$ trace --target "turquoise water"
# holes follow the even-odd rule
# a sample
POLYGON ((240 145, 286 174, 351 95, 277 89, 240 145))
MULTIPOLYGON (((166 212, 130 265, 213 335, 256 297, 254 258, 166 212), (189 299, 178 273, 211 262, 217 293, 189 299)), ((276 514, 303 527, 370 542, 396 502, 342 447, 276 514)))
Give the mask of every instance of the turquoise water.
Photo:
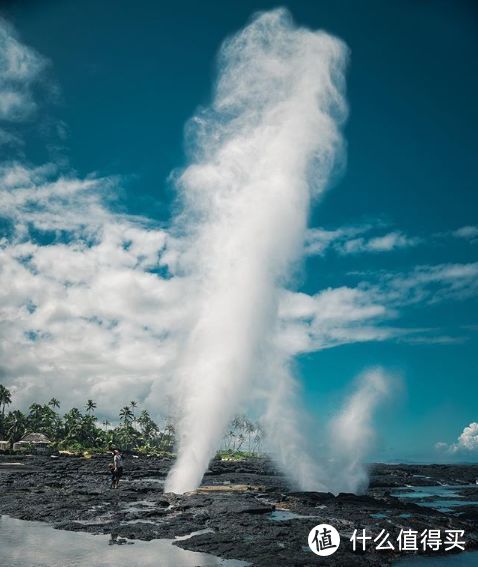
POLYGON ((424 502, 417 502, 420 506, 432 508, 444 512, 451 511, 455 508, 460 506, 469 505, 478 505, 478 502, 469 501, 464 499, 460 500, 455 500, 439 499, 441 500, 436 500, 424 502))
POLYGON ((402 489, 398 489, 392 492, 392 496, 397 496, 401 498, 421 498, 437 496, 456 497, 460 497, 456 489, 464 487, 462 486, 452 486, 440 485, 438 486, 424 486, 410 487, 411 492, 405 491, 402 489))
MULTIPOLYGON (((392 492, 392 495, 404 500, 408 499, 421 506, 432 508, 444 512, 453 512, 456 507, 466 505, 473 505, 478 506, 478 502, 470 500, 460 496, 458 489, 466 488, 468 485, 450 486, 440 486, 413 487, 413 491, 409 492, 404 492, 400 489, 392 492), (429 501, 420 501, 421 498, 431 498, 437 499, 429 501)), ((394 567, 478 567, 478 552, 473 551, 446 555, 424 557, 422 556, 409 557, 393 563, 394 567)), ((410 516, 410 514, 402 514, 401 517, 410 516)), ((470 485, 469 486, 476 487, 476 485, 470 485)))
MULTIPOLYGON (((248 565, 245 561, 225 560, 209 554, 184 550, 172 544, 175 540, 169 539, 154 540, 147 542, 116 537, 112 535, 94 535, 85 533, 56 530, 46 523, 25 521, 11 518, 7 516, 0 516, 0 565, 7 567, 134 567, 139 565, 143 567, 211 567, 215 566, 240 567, 248 565)), ((182 536, 178 540, 186 538, 182 536)))
POLYGON ((414 501, 418 505, 435 509, 444 512, 449 512, 454 510, 454 508, 465 505, 478 506, 478 502, 464 498, 459 494, 458 489, 466 488, 471 486, 476 488, 476 485, 465 485, 447 486, 441 485, 437 486, 413 487, 410 492, 399 489, 392 491, 392 495, 401 499, 409 499, 414 501), (434 498, 435 496, 437 500, 421 501, 424 498, 434 498))
POLYGON ((478 552, 474 551, 475 552, 465 552, 457 554, 451 554, 438 557, 416 557, 404 559, 393 563, 393 567, 476 567, 478 564, 478 552))

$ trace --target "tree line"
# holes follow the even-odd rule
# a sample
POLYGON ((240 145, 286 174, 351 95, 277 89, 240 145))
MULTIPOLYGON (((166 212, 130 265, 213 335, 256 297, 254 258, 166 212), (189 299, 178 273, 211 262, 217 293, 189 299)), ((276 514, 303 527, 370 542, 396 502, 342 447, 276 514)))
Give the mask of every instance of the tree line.
MULTIPOLYGON (((106 419, 101 421, 95 416, 96 403, 89 398, 81 410, 75 407, 60 415, 60 401, 53 396, 47 403, 32 403, 26 412, 15 410, 6 412, 6 408, 12 403, 11 393, 6 387, 0 384, 0 440, 7 440, 11 445, 20 440, 28 433, 42 433, 50 440, 56 449, 74 452, 101 452, 117 447, 134 452, 158 456, 169 456, 173 454, 175 441, 175 428, 172 418, 165 418, 159 426, 146 409, 138 410, 138 402, 132 400, 119 411, 117 424, 113 425, 106 419)), ((262 450, 263 434, 262 428, 244 416, 237 416, 231 423, 223 440, 219 454, 224 457, 259 454, 262 450)))

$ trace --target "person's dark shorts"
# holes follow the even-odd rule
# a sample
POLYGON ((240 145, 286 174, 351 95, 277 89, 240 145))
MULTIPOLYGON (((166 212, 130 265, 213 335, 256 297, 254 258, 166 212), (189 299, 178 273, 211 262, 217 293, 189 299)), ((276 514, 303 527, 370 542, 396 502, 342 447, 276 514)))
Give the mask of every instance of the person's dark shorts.
POLYGON ((123 473, 123 467, 118 467, 115 472, 116 474, 115 473, 116 480, 118 480, 122 477, 123 473))

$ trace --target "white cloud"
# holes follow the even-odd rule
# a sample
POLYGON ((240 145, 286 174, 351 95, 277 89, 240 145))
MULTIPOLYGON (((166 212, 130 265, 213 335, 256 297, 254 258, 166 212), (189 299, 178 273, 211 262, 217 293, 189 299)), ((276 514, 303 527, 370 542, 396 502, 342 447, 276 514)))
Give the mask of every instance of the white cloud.
POLYGON ((371 228, 369 225, 363 225, 361 226, 349 226, 343 227, 333 230, 327 230, 323 228, 312 228, 307 231, 305 243, 305 253, 309 255, 324 255, 326 251, 332 248, 343 247, 344 243, 349 239, 357 235, 367 231, 371 228))
POLYGON ((389 252, 395 250, 413 247, 421 243, 421 239, 409 236, 400 231, 393 231, 378 235, 370 235, 370 232, 377 230, 377 225, 363 224, 364 225, 346 226, 331 230, 320 228, 309 229, 307 233, 305 247, 305 253, 309 255, 319 255, 323 256, 327 251, 332 250, 342 255, 365 253, 372 253, 389 252))
POLYGON ((471 226, 467 225, 469 226, 464 226, 458 229, 453 232, 453 236, 454 236, 458 238, 469 240, 475 240, 478 236, 478 226, 471 226))
MULTIPOLYGON (((478 262, 473 263, 453 263, 434 265, 421 265, 406 273, 384 273, 379 275, 380 284, 374 288, 387 298, 388 303, 402 306, 414 304, 431 304, 443 301, 462 300, 476 296, 478 292, 478 262)), ((364 288, 372 289, 374 285, 362 284, 364 288)))
POLYGON ((16 401, 21 405, 54 394, 68 404, 76 404, 88 397, 96 397, 100 409, 107 413, 117 408, 130 397, 146 397, 152 383, 170 359, 175 346, 168 338, 185 312, 187 301, 181 298, 181 278, 163 279, 155 273, 165 266, 161 257, 168 238, 164 231, 142 220, 114 214, 105 207, 102 199, 112 191, 112 179, 79 179, 72 177, 55 177, 54 168, 32 169, 15 166, 2 169, 0 192, 2 217, 11 223, 11 235, 0 242, 1 373, 14 391, 16 401))
POLYGON ((462 448, 468 451, 478 451, 478 422, 473 422, 468 425, 470 426, 465 427, 463 431, 459 437, 457 443, 458 447, 462 448))
POLYGON ((402 333, 402 331, 380 326, 383 321, 394 316, 393 311, 388 309, 385 305, 378 302, 368 293, 357 288, 340 287, 324 290, 313 296, 301 293, 283 292, 280 303, 279 314, 281 323, 278 338, 280 346, 292 354, 319 350, 353 342, 362 342, 374 340, 383 340, 402 333))
MULTIPOLYGON (((4 229, 0 245, 0 379, 13 390, 15 403, 22 407, 35 400, 47 399, 53 395, 63 400, 63 407, 81 404, 85 398, 95 398, 100 412, 110 415, 129 399, 146 399, 153 382, 168 382, 167 366, 173 358, 178 341, 176 336, 193 300, 184 293, 184 279, 161 277, 159 273, 168 272, 168 257, 172 262, 176 259, 175 241, 151 221, 114 212, 112 206, 120 179, 91 176, 82 179, 51 164, 32 166, 18 162, 4 161, 0 165, 0 215, 4 229)), ((33 86, 44 79, 45 60, 29 48, 21 44, 9 24, 0 19, 0 119, 12 122, 27 119, 34 110, 33 86)), ((7 131, 2 129, 0 140, 4 145, 22 145, 7 131)))
MULTIPOLYGON (((115 180, 95 178, 79 179, 71 175, 59 175, 51 164, 36 169, 17 164, 4 164, 0 170, 0 204, 2 215, 10 224, 10 235, 0 241, 1 373, 4 381, 14 389, 16 400, 22 405, 53 392, 69 406, 89 397, 95 398, 104 414, 114 410, 130 397, 147 399, 153 383, 160 384, 154 388, 167 392, 172 365, 181 340, 181 332, 194 312, 194 299, 185 292, 186 280, 175 275, 179 244, 164 231, 146 220, 115 213, 107 206, 115 192, 115 180), (157 275, 163 270, 170 270, 167 279, 157 275)), ((395 322, 404 308, 418 304, 462 298, 478 291, 478 264, 446 264, 437 266, 420 266, 408 273, 385 274, 369 274, 369 281, 362 279, 357 286, 325 289, 314 295, 284 291, 280 295, 277 345, 291 355, 357 342, 392 340, 447 343, 455 339, 429 329, 407 329, 390 323, 395 322)))
POLYGON ((394 231, 380 236, 372 237, 367 239, 363 238, 353 239, 345 242, 341 250, 345 254, 365 252, 388 252, 394 250, 413 247, 419 244, 420 240, 416 238, 409 237, 398 231, 394 231))
POLYGON ((344 256, 368 253, 382 253, 411 248, 425 244, 436 244, 452 237, 469 241, 473 243, 478 241, 478 226, 468 225, 452 231, 438 232, 427 236, 426 238, 408 235, 400 230, 383 231, 388 227, 385 223, 378 221, 374 224, 346 225, 334 229, 312 228, 307 231, 305 246, 305 253, 310 256, 322 256, 331 251, 344 256))
POLYGON ((25 119, 35 110, 36 106, 32 96, 32 88, 46 64, 45 60, 33 50, 19 42, 13 29, 6 21, 0 18, 0 119, 11 121, 20 121, 25 119))
POLYGON ((478 453, 478 422, 473 422, 465 427, 455 443, 449 444, 442 442, 436 443, 435 448, 442 451, 445 451, 452 454, 458 453, 462 454, 471 453, 478 453))
POLYGON ((444 333, 441 328, 403 327, 396 323, 408 310, 441 302, 465 300, 478 294, 478 263, 465 264, 445 264, 432 266, 428 265, 419 266, 409 272, 354 274, 360 277, 356 287, 343 287, 325 289, 314 295, 284 291, 280 297, 279 311, 280 321, 277 340, 281 347, 291 354, 315 351, 351 343, 390 340, 397 340, 411 344, 458 344, 467 340, 467 335, 457 336, 444 333))
MULTIPOLYGON (((422 334, 417 336, 405 336, 400 339, 401 342, 405 342, 409 344, 420 345, 448 345, 461 344, 467 341, 468 339, 467 335, 457 336, 439 334, 431 335, 422 334)), ((419 333, 424 333, 429 332, 434 330, 432 329, 417 329, 416 332, 419 333)))

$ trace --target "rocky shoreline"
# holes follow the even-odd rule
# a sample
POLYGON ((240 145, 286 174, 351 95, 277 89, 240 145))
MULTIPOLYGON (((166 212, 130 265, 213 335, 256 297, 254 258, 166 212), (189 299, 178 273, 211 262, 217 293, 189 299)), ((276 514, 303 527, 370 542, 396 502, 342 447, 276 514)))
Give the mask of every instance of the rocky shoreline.
POLYGON ((0 456, 0 513, 19 519, 47 522, 58 529, 103 534, 131 540, 150 540, 160 538, 173 538, 199 532, 191 538, 176 540, 175 544, 185 549, 213 554, 220 557, 246 561, 253 565, 313 565, 320 560, 308 548, 307 537, 311 528, 320 523, 328 523, 337 528, 342 538, 341 548, 333 555, 320 559, 321 563, 333 566, 386 565, 411 553, 368 549, 364 552, 354 551, 349 540, 355 528, 376 536, 385 528, 393 542, 401 529, 424 530, 464 530, 467 550, 478 549, 478 485, 473 485, 478 477, 478 465, 371 465, 371 485, 366 495, 295 492, 267 459, 256 459, 238 462, 213 460, 199 490, 183 495, 163 494, 163 482, 172 462, 166 459, 144 458, 127 458, 126 473, 119 490, 109 489, 108 456, 96 456, 90 459, 76 457, 0 456), (425 504, 435 498, 425 494, 418 505, 410 499, 393 497, 394 490, 410 491, 417 487, 453 485, 455 493, 464 500, 463 505, 442 512, 425 504))

